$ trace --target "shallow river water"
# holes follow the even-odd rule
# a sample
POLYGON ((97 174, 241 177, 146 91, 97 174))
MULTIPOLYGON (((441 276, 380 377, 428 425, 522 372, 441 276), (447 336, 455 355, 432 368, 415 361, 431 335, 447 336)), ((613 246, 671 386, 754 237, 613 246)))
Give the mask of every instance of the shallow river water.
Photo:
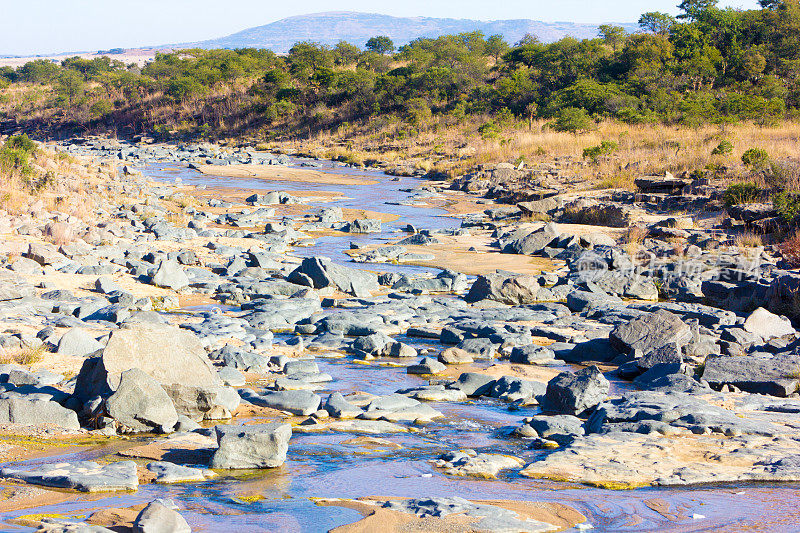
MULTIPOLYGON (((6 521, 31 512, 81 517, 101 508, 124 507, 148 502, 160 496, 177 499, 184 515, 195 531, 323 531, 358 520, 361 515, 351 510, 314 504, 313 497, 325 498, 458 496, 474 500, 554 501, 570 505, 586 515, 595 531, 665 531, 674 532, 705 531, 800 531, 800 485, 735 485, 676 488, 650 488, 627 491, 614 491, 528 479, 513 474, 492 481, 444 476, 428 463, 443 452, 468 447, 496 453, 508 453, 530 459, 537 453, 523 448, 521 443, 504 435, 524 417, 537 413, 534 408, 512 411, 502 402, 480 400, 467 403, 439 403, 432 406, 446 414, 445 419, 420 428, 418 433, 380 436, 400 445, 400 449, 372 449, 350 442, 354 434, 296 434, 292 437, 287 461, 282 468, 234 477, 225 475, 204 483, 141 486, 137 493, 82 497, 70 502, 23 511, 0 513, 3 531, 29 531, 33 529, 10 525, 6 521)), ((408 198, 409 194, 399 190, 419 185, 412 177, 394 181, 378 173, 368 173, 380 183, 366 187, 320 185, 205 176, 187 169, 149 167, 145 174, 164 181, 180 177, 184 184, 289 191, 340 191, 347 199, 310 205, 334 205, 401 215, 396 222, 384 225, 384 234, 319 238, 315 247, 294 249, 295 255, 325 255, 354 267, 382 269, 396 268, 410 272, 425 270, 417 267, 353 265, 343 253, 351 241, 378 242, 401 236, 398 229, 410 223, 419 228, 456 228, 461 221, 446 216, 443 210, 385 204, 408 198)), ((359 391, 385 395, 398 389, 428 383, 421 378, 407 375, 404 367, 359 364, 343 359, 318 359, 321 370, 334 378, 327 391, 359 391)), ((65 460, 101 458, 115 452, 111 447, 98 447, 59 457, 65 460)), ((56 457, 26 461, 30 464, 56 461, 56 457)), ((421 347, 419 343, 403 337, 403 341, 421 347)), ((614 449, 608 449, 609 460, 614 460, 614 449)), ((337 172, 332 165, 326 171, 337 172)))

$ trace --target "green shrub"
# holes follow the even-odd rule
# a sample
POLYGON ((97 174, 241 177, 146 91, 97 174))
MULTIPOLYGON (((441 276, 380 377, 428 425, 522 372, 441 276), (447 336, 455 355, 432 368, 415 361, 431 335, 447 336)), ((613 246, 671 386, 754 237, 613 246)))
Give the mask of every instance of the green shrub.
POLYGON ((732 153, 733 149, 733 145, 730 141, 726 140, 722 140, 712 151, 712 155, 726 155, 732 153))
POLYGON ((600 145, 587 148, 584 149, 583 154, 583 159, 590 159, 595 162, 603 155, 609 155, 618 149, 618 143, 614 141, 607 141, 603 140, 600 145))
POLYGON ((10 137, 0 149, 0 170, 4 174, 16 174, 27 180, 34 174, 30 159, 37 151, 36 143, 30 139, 26 134, 10 137))
POLYGON ((744 164, 752 168, 761 168, 769 161, 769 154, 765 150, 758 148, 751 148, 744 152, 741 159, 744 164))
POLYGON ((6 142, 4 146, 13 149, 19 149, 30 155, 36 154, 37 146, 38 145, 25 134, 10 137, 6 142))
POLYGON ((487 122, 482 125, 478 128, 478 132, 484 140, 496 139, 499 135, 501 131, 497 125, 492 122, 487 122))
POLYGON ((555 131, 564 132, 576 133, 593 129, 595 124, 588 112, 582 108, 568 107, 560 110, 557 117, 552 126, 555 131))
POLYGON ((734 183, 728 187, 723 196, 723 200, 727 206, 739 205, 741 204, 754 203, 760 200, 762 194, 761 189, 755 184, 750 182, 734 183))
POLYGON ((800 193, 792 193, 784 191, 775 195, 773 198, 773 203, 775 210, 781 218, 790 223, 795 221, 800 213, 800 193))

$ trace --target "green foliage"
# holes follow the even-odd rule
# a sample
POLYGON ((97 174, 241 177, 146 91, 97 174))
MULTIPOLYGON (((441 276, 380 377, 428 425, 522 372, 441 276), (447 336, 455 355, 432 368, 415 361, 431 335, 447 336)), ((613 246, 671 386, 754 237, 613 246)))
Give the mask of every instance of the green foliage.
POLYGON ((369 39, 364 47, 369 51, 381 54, 385 54, 393 52, 395 50, 395 46, 391 38, 387 36, 377 36, 369 39))
POLYGON ((756 184, 748 182, 744 182, 740 183, 735 183, 730 185, 723 194, 723 200, 727 206, 731 206, 750 203, 754 203, 759 201, 762 195, 762 191, 756 184))
POLYGON ((483 124, 478 128, 478 132, 484 140, 489 140, 498 138, 501 130, 494 122, 488 122, 483 124))
POLYGON ((797 193, 784 191, 773 196, 773 205, 775 210, 782 219, 789 223, 792 223, 796 221, 800 215, 800 193, 797 193))
POLYGON ((38 59, 16 69, 0 68, 0 97, 7 101, 16 84, 38 84, 42 95, 56 96, 5 114, 22 124, 46 108, 63 107, 62 112, 45 114, 62 126, 86 123, 112 114, 117 126, 131 130, 189 121, 181 131, 209 135, 218 129, 271 131, 274 136, 305 134, 324 129, 336 131, 343 122, 371 124, 370 118, 403 117, 416 132, 436 127, 444 116, 445 122, 468 121, 476 115, 505 129, 525 121, 532 128, 535 117, 552 118, 555 129, 576 132, 592 129, 595 120, 613 119, 630 124, 664 123, 692 126, 750 121, 767 127, 784 117, 800 115, 800 4, 795 0, 761 0, 762 9, 717 9, 715 0, 685 0, 680 3, 681 19, 661 12, 645 12, 638 21, 643 32, 628 34, 619 26, 602 25, 597 38, 580 40, 569 37, 547 44, 529 34, 512 47, 498 35, 486 37, 479 31, 414 40, 394 53, 394 43, 386 36, 371 37, 363 50, 343 40, 332 47, 309 41, 298 42, 282 57, 266 50, 184 50, 159 54, 145 66, 126 65, 108 55, 91 59, 71 57, 58 64, 38 59), (161 112, 171 106, 174 112, 161 112))
POLYGON ((552 126, 555 131, 575 133, 584 132, 593 129, 595 124, 589 114, 582 108, 569 107, 560 110, 557 117, 552 126))
POLYGON ((37 153, 37 145, 26 134, 9 137, 0 149, 0 172, 4 175, 17 175, 28 181, 34 172, 30 159, 37 153))
POLYGON ((722 140, 712 151, 712 155, 726 155, 732 153, 734 148, 733 144, 727 140, 722 140))
POLYGON ((756 169, 764 167, 769 160, 769 155, 764 149, 758 148, 751 148, 743 153, 741 160, 747 166, 756 169))
POLYGON ((614 141, 607 141, 603 140, 600 145, 595 146, 583 149, 583 159, 590 159, 595 162, 602 156, 614 153, 618 148, 618 143, 614 141))

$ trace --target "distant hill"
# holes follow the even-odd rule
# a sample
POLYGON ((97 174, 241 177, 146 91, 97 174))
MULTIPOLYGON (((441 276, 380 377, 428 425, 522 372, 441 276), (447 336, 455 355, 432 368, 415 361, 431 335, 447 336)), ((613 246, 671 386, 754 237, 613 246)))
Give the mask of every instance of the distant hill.
MULTIPOLYGON (((597 37, 598 25, 563 22, 548 23, 526 19, 490 21, 417 17, 402 18, 378 14, 351 12, 327 12, 291 17, 269 24, 248 29, 225 37, 200 42, 169 45, 170 48, 192 47, 233 49, 250 47, 270 49, 278 53, 287 52, 296 42, 308 40, 331 45, 343 40, 362 47, 369 38, 378 35, 387 35, 399 46, 419 37, 437 37, 443 35, 480 30, 487 36, 501 33, 510 44, 518 41, 529 32, 545 42, 554 42, 566 36, 571 36, 580 39, 597 37)), ((632 33, 639 27, 632 23, 619 24, 632 33)))

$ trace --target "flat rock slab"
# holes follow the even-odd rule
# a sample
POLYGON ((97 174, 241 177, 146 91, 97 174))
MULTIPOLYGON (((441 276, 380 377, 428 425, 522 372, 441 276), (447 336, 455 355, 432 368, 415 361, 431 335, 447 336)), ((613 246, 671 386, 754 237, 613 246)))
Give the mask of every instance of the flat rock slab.
POLYGON ((800 481, 800 442, 792 438, 746 435, 734 438, 725 438, 721 436, 701 436, 688 434, 668 436, 653 434, 645 435, 627 432, 617 432, 602 435, 594 434, 576 438, 569 447, 552 452, 544 458, 528 465, 519 474, 530 478, 559 480, 617 489, 629 489, 645 486, 661 486, 754 481, 800 481))
POLYGON ((478 454, 460 451, 445 454, 433 463, 446 474, 454 476, 467 476, 488 479, 495 479, 502 470, 523 468, 525 460, 510 456, 499 454, 488 454, 482 453, 478 454))
POLYGON ((0 477, 20 480, 31 484, 75 490, 83 492, 95 492, 137 490, 139 484, 136 463, 132 461, 126 461, 104 465, 89 461, 78 461, 80 462, 47 464, 31 469, 15 468, 9 467, 0 469, 0 477))
POLYGON ((157 476, 154 482, 166 484, 190 482, 202 482, 217 475, 212 471, 204 468, 198 468, 180 465, 168 462, 158 462, 149 463, 146 468, 157 476))

